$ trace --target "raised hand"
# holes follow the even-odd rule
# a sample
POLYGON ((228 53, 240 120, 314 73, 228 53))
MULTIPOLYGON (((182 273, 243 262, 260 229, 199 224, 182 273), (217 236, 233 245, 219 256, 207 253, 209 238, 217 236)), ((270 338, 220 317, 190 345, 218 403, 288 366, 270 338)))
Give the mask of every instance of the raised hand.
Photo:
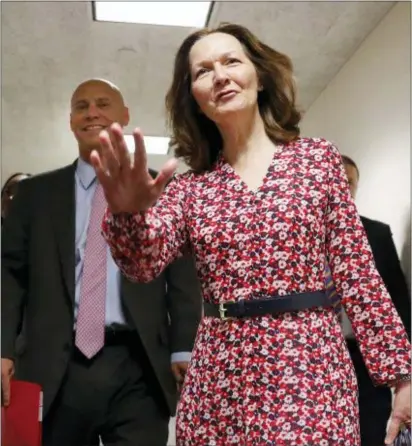
POLYGON ((90 156, 90 161, 103 188, 109 208, 113 214, 122 212, 135 213, 146 210, 153 206, 163 191, 167 183, 173 175, 177 166, 177 161, 173 159, 167 162, 154 180, 148 171, 146 154, 142 132, 137 128, 133 133, 135 144, 135 150, 133 160, 129 155, 121 126, 115 123, 110 126, 110 134, 106 131, 102 131, 100 135, 101 152, 93 151, 90 156))

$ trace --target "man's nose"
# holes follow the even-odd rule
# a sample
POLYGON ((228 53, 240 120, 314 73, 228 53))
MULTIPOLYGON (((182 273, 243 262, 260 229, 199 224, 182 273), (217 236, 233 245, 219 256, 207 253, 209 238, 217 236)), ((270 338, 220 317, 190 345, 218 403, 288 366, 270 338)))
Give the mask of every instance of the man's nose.
POLYGON ((96 104, 90 104, 87 110, 87 115, 86 113, 87 118, 92 119, 99 116, 99 110, 96 104))

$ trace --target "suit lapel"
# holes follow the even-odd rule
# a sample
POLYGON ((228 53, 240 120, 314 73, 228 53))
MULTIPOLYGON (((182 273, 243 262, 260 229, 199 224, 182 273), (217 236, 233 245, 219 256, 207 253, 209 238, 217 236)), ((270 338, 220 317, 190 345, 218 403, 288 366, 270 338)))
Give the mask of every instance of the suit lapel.
POLYGON ((57 181, 53 191, 53 197, 52 210, 53 219, 63 276, 71 301, 74 303, 75 295, 75 180, 74 178, 76 163, 61 170, 61 176, 57 177, 57 181))

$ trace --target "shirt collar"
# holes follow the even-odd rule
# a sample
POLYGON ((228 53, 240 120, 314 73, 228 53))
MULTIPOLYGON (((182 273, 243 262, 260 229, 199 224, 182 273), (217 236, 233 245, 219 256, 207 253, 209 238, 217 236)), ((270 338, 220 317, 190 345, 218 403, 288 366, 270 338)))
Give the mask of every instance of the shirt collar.
POLYGON ((92 183, 93 183, 96 178, 96 176, 94 168, 89 164, 79 157, 77 164, 76 171, 81 184, 84 189, 88 189, 92 183))

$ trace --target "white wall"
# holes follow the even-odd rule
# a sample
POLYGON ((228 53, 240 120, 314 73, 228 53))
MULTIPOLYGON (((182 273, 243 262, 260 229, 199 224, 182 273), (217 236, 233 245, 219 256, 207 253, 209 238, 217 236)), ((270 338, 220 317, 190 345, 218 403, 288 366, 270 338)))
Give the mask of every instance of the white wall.
POLYGON ((335 142, 342 153, 349 155, 356 161, 360 170, 360 186, 357 201, 359 210, 363 215, 386 222, 391 225, 396 245, 406 271, 410 272, 410 152, 411 144, 410 136, 411 118, 410 114, 411 54, 410 41, 411 29, 411 6, 409 2, 399 2, 388 14, 363 43, 358 50, 314 103, 307 112, 302 123, 302 134, 309 136, 322 136, 335 142))
MULTIPOLYGON (((82 81, 91 77, 104 77, 116 83, 122 90, 131 114, 131 125, 126 129, 130 132, 135 126, 141 126, 147 135, 162 136, 165 132, 163 95, 154 95, 155 90, 166 91, 172 76, 174 53, 179 43, 191 32, 191 28, 178 28, 138 26, 122 23, 101 23, 92 21, 92 2, 37 1, 33 2, 2 2, 2 179, 17 171, 36 173, 60 167, 72 162, 77 155, 77 144, 69 128, 70 98, 75 87, 82 81), (160 55, 161 63, 149 55, 159 48, 159 41, 163 51, 160 55)), ((154 168, 161 166, 167 157, 153 156, 149 161, 154 168)))

